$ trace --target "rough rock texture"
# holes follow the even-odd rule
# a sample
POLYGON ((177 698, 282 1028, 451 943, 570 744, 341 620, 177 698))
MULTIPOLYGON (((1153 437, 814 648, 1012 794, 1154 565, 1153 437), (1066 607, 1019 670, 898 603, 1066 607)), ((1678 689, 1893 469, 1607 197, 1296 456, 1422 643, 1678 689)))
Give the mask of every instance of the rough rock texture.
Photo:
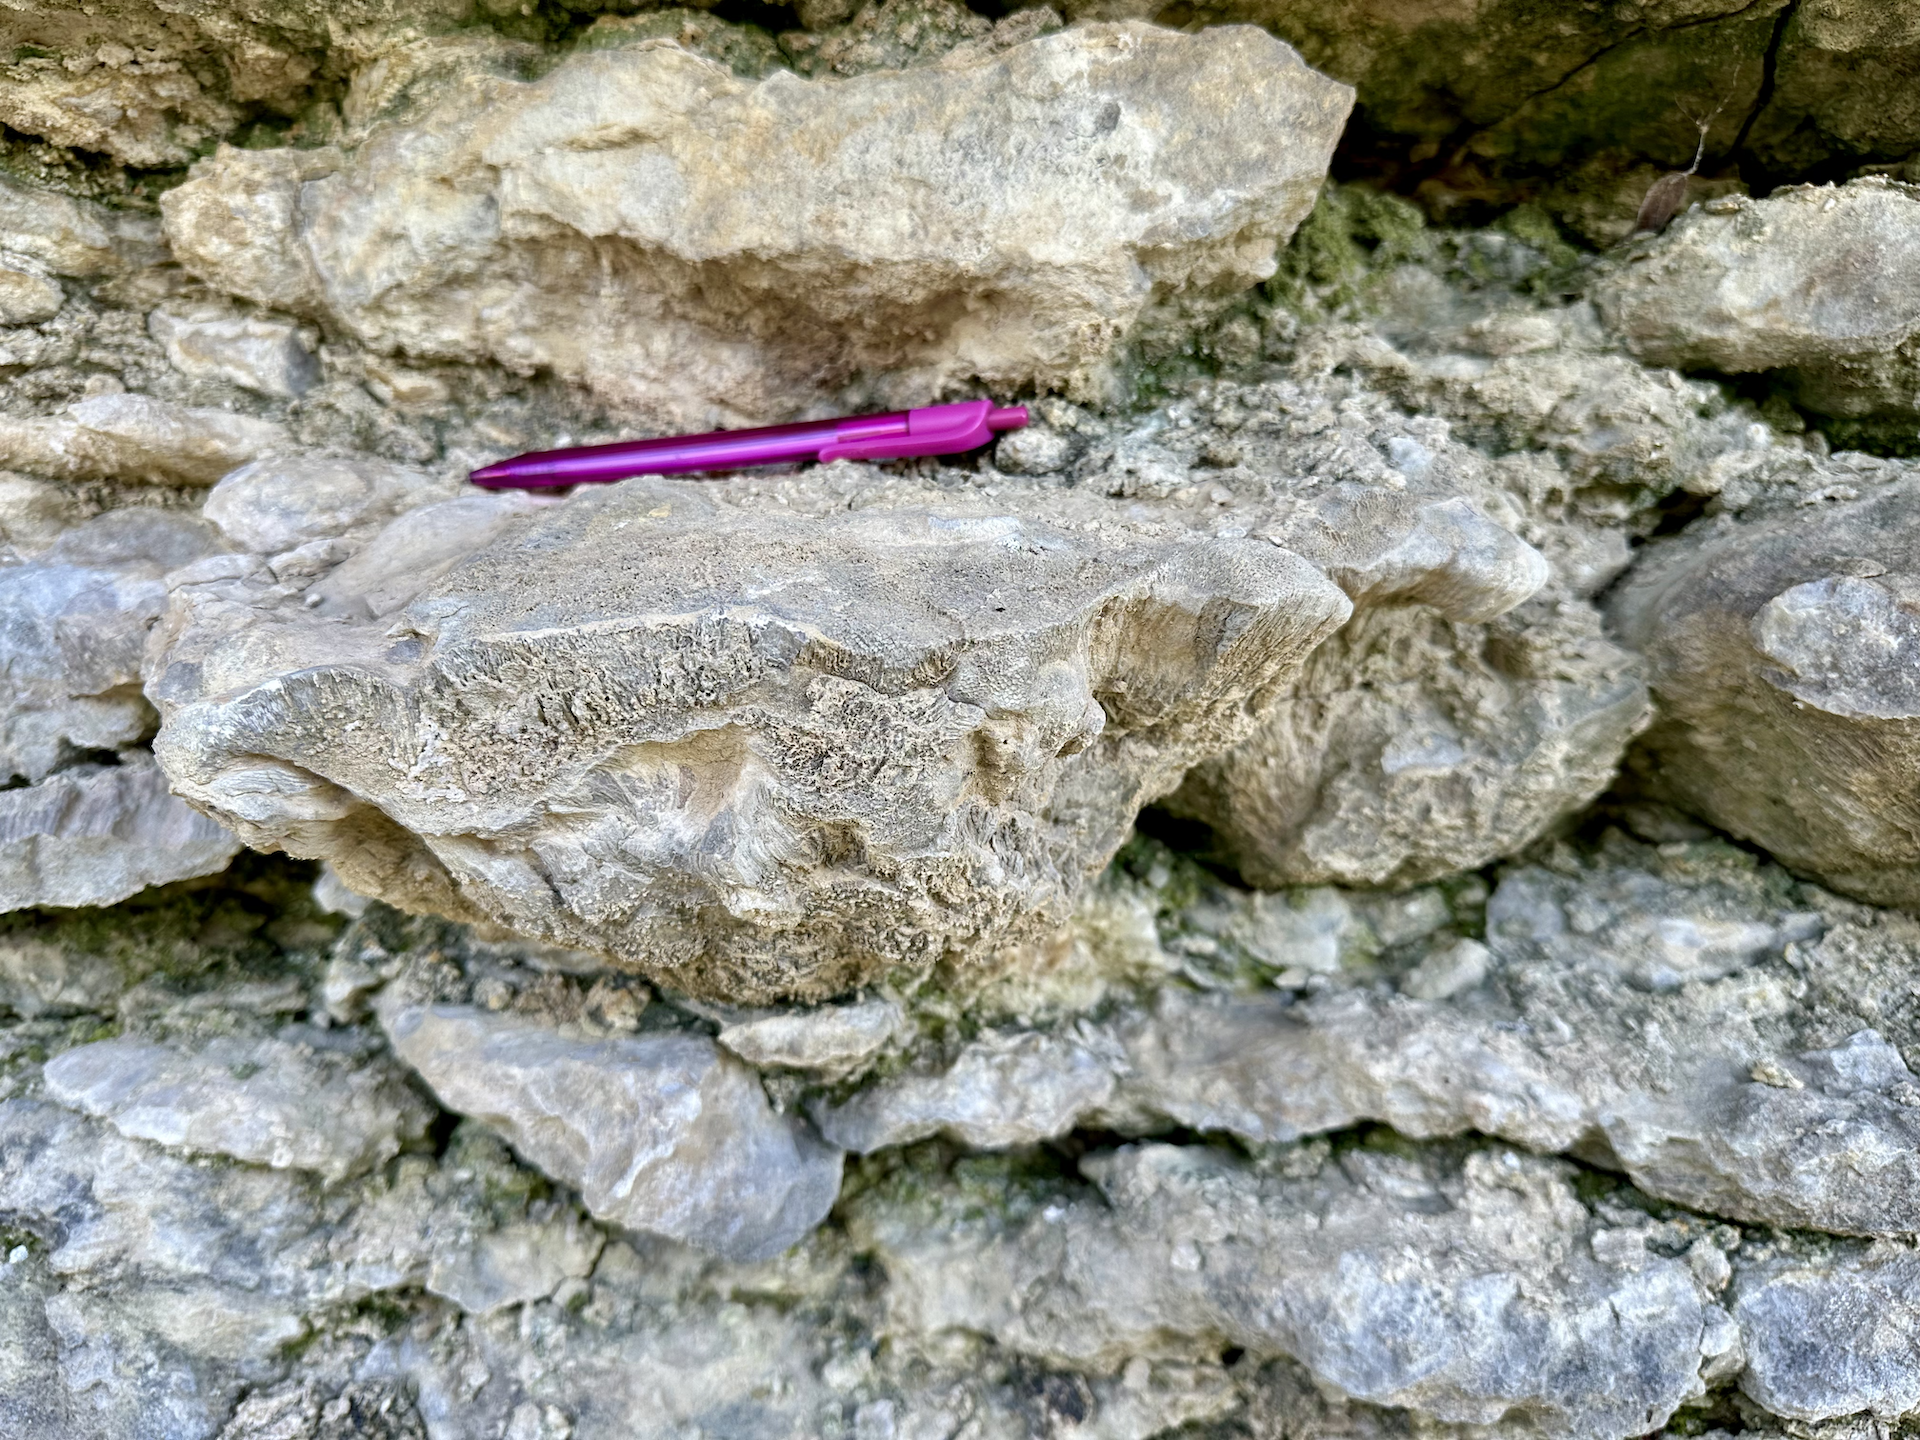
POLYGON ((1207 1354, 1223 1345, 1294 1358, 1339 1393, 1375 1403, 1413 1406, 1444 1421, 1488 1424, 1519 1411, 1549 1432, 1612 1437, 1645 1433, 1700 1387, 1700 1370, 1738 1344, 1733 1324, 1683 1262, 1649 1253, 1644 1231, 1599 1225, 1575 1199, 1563 1168, 1501 1150, 1472 1153, 1455 1165, 1356 1151, 1298 1175, 1271 1175, 1201 1149, 1145 1145, 1085 1165, 1101 1196, 1057 1201, 1019 1224, 926 1206, 920 1213, 856 1215, 889 1272, 889 1321, 904 1331, 984 1333, 1006 1347, 1055 1365, 1110 1370, 1147 1347, 1207 1354))
POLYGON ((1646 652, 1662 718, 1645 740, 1656 786, 1698 813, 1848 893, 1887 904, 1920 904, 1912 812, 1916 765, 1912 649, 1916 636, 1907 574, 1919 492, 1910 478, 1892 471, 1815 506, 1718 519, 1658 548, 1622 589, 1613 607, 1623 636, 1646 652))
POLYGON ((1913 347, 1920 330, 1920 189, 1876 178, 1837 187, 1792 187, 1756 203, 1729 198, 1692 213, 1598 289, 1600 308, 1634 353, 1653 363, 1736 373, 1779 371, 1797 400, 1812 410, 1839 417, 1920 410, 1920 364, 1913 347))
POLYGON ((35 905, 109 904, 150 885, 212 873, 229 863, 239 846, 229 831, 178 801, 141 743, 151 735, 156 716, 139 691, 144 645, 167 600, 163 574, 211 549, 213 539, 204 521, 152 508, 104 514, 60 534, 34 560, 0 569, 0 778, 24 783, 0 791, 0 911, 35 905))
POLYGON ((1920 927, 1911 916, 1906 711, 1916 36, 1901 8, 1844 0, 1615 4, 1074 4, 988 16, 951 0, 848 0, 599 14, 600 3, 16 3, 0 15, 0 892, 0 1105, 0 1434, 43 1440, 942 1440, 1688 1436, 1890 1440, 1920 1421, 1920 927), (974 455, 518 496, 472 492, 471 467, 525 449, 976 393, 1030 405, 1033 423, 974 455), (1690 163, 1666 231, 1620 244, 1655 179, 1690 163))
POLYGON ((445 1104, 484 1121, 544 1172, 578 1188, 589 1212, 612 1224, 690 1242, 732 1259, 761 1259, 784 1251, 819 1223, 838 1193, 840 1153, 820 1143, 803 1124, 772 1115, 753 1073, 700 1036, 670 1034, 582 1041, 521 1020, 455 1006, 396 1008, 383 1022, 399 1056, 416 1069, 445 1104))
POLYGON ((1182 37, 1143 26, 1091 27, 1035 40, 980 63, 884 73, 816 87, 779 74, 755 86, 673 45, 583 53, 530 84, 472 75, 411 122, 378 127, 354 150, 222 151, 164 199, 168 238, 183 264, 210 283, 270 306, 315 315, 378 351, 549 368, 657 424, 697 423, 715 415, 780 419, 863 375, 890 401, 921 404, 955 382, 1087 389, 1149 302, 1168 291, 1241 289, 1272 274, 1274 249, 1309 210, 1349 104, 1349 91, 1304 68, 1290 49, 1249 28, 1182 37))
POLYGON ((1464 501, 1345 486, 1311 506, 1253 476, 1245 515, 1145 508, 1078 492, 954 493, 844 466, 777 483, 629 482, 541 512, 489 497, 447 503, 474 509, 472 556, 421 590, 420 535, 446 540, 448 519, 403 518, 310 589, 263 557, 223 556, 175 574, 177 603, 150 690, 166 721, 157 747, 178 789, 257 844, 325 858, 359 892, 457 916, 486 915, 563 944, 607 951, 676 986, 726 1000, 834 994, 896 966, 965 959, 1059 921, 1083 878, 1114 853, 1137 809, 1250 728, 1244 698, 1282 686, 1355 605, 1424 598, 1465 620, 1506 610, 1545 578, 1541 557, 1464 501))

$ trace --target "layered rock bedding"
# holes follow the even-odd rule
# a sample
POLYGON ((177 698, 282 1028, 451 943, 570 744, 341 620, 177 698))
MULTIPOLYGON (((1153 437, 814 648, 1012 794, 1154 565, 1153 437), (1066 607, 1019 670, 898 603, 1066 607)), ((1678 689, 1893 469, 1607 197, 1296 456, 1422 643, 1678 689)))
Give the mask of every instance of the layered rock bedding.
POLYGON ((1668 4, 1106 3, 1019 9, 901 0, 651 9, 618 4, 26 4, 0 19, 0 1434, 25 1440, 631 1440, 1754 1436, 1885 1440, 1920 1420, 1920 21, 1851 0, 1668 4), (540 493, 476 490, 469 470, 525 450, 976 397, 1027 405, 1031 422, 970 455, 635 479, 540 493))

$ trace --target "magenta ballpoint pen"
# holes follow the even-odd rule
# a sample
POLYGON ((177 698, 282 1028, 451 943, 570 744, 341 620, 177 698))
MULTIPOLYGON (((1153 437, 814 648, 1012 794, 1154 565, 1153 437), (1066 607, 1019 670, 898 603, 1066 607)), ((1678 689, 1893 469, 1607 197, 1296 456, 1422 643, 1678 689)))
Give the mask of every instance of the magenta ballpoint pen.
POLYGON ((1029 421, 1025 407, 999 407, 984 399, 882 414, 528 453, 473 470, 470 481, 486 488, 539 488, 618 480, 635 475, 721 470, 814 459, 824 463, 839 459, 875 460, 958 453, 990 443, 997 432, 1020 428, 1029 421))

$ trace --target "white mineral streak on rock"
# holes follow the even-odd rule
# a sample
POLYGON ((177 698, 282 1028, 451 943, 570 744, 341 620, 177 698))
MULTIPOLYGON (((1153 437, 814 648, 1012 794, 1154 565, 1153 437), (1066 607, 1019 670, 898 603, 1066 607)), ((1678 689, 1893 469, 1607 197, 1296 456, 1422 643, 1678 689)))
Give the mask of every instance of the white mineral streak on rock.
POLYGON ((1783 370, 1802 402, 1830 414, 1859 415, 1882 409, 1911 412, 1920 407, 1915 388, 1920 372, 1913 341, 1920 332, 1920 189, 1875 177, 1840 186, 1797 186, 1778 189, 1767 199, 1692 212, 1599 287, 1596 297, 1609 322, 1635 354, 1651 363, 1734 372, 1783 370))
POLYGON ((1660 714, 1646 737, 1651 782, 1661 793, 1836 889, 1882 904, 1920 905, 1920 842, 1911 801, 1920 778, 1920 630, 1912 604, 1920 576, 1912 551, 1920 530, 1920 483, 1892 471, 1892 482, 1812 508, 1701 525, 1653 551, 1619 592, 1613 612, 1625 640, 1643 649, 1660 714))
POLYGON ((763 1068, 783 1068, 811 1072, 832 1079, 852 1075, 877 1056, 901 1027, 905 1018, 898 1003, 883 996, 847 1004, 781 1012, 742 1020, 723 1026, 715 1037, 720 1044, 750 1064, 763 1068))
POLYGON ((755 1073, 698 1034, 668 1033, 600 1040, 573 1039, 523 1018, 445 1005, 404 1007, 382 1016, 397 1053, 420 1073, 444 1104, 491 1127, 542 1172, 579 1189, 587 1209, 610 1224, 685 1241, 732 1259, 765 1259, 792 1247, 823 1219, 839 1191, 841 1152, 821 1143, 804 1121, 774 1115, 755 1073))
POLYGON ((1699 1388, 1702 1358, 1725 1344, 1726 1314, 1705 1296, 1686 1263, 1649 1252, 1637 1233, 1605 1230, 1574 1197, 1567 1166, 1499 1150, 1475 1151, 1459 1166, 1357 1150, 1301 1179, 1264 1174, 1213 1151, 1153 1144, 1083 1161, 1101 1196, 1057 1199, 1023 1220, 928 1202, 892 1213, 854 1201, 853 1225, 870 1236, 888 1273, 890 1325, 899 1333, 982 1333, 1010 1350, 1062 1368, 1114 1369, 1141 1350, 1215 1352, 1224 1345, 1296 1359, 1338 1393, 1459 1423, 1492 1424, 1517 1411, 1547 1432, 1613 1439, 1652 1431, 1699 1388))
POLYGON ((330 575, 301 582, 328 559, 221 557, 183 573, 149 688, 166 721, 157 746, 180 792, 260 845, 328 859, 351 889, 410 908, 489 918, 559 944, 609 953, 688 993, 749 1002, 841 993, 901 963, 921 969, 1060 924, 1081 884, 1118 848, 1138 808, 1247 731, 1258 706, 1353 609, 1333 575, 1373 604, 1423 600, 1466 618, 1499 613, 1540 585, 1540 556, 1462 501, 1338 487, 1264 510, 1268 536, 1216 535, 1097 493, 954 494, 855 467, 827 467, 782 480, 779 504, 752 482, 635 481, 551 504, 474 496, 403 517, 330 575))
POLYGON ((1824 1245, 1796 1254, 1792 1248, 1737 1266, 1729 1305, 1741 1329, 1747 1358, 1740 1388, 1769 1411, 1792 1420, 1818 1421, 1867 1412, 1889 1423, 1920 1407, 1920 1304, 1920 1258, 1909 1244, 1882 1243, 1863 1248, 1824 1245))
POLYGON ((959 380, 1009 389, 1093 388, 1109 355, 1153 299, 1179 291, 1239 291, 1273 273, 1276 249, 1312 207, 1353 93, 1308 69, 1288 46, 1249 26, 1182 35, 1138 24, 1083 26, 960 63, 811 84, 783 71, 755 84, 672 44, 575 54, 531 84, 479 73, 450 81, 426 113, 374 129, 355 150, 222 150, 162 201, 175 256, 211 284, 269 306, 321 318, 378 351, 554 370, 654 423, 698 426, 715 415, 779 418, 863 375, 881 376, 886 399, 919 405, 959 380))
POLYGON ((295 322, 282 318, 246 314, 217 305, 157 308, 148 318, 149 331, 163 347, 172 366, 191 378, 220 380, 278 398, 292 399, 308 390, 319 377, 318 363, 295 322))
POLYGON ((280 423, 210 408, 182 406, 138 394, 113 393, 73 402, 61 416, 0 419, 0 453, 21 470, 62 479, 106 479, 172 485, 211 485, 234 467, 291 443, 286 430, 280 423))
POLYGON ((48 1062, 43 1072, 48 1094, 61 1103, 109 1121, 122 1134, 160 1144, 280 1168, 308 1169, 335 1181, 382 1164, 424 1134, 433 1112, 394 1070, 337 1046, 326 1049, 324 1033, 291 1030, 272 1038, 219 1037, 194 1050, 123 1037, 69 1049, 48 1062))
POLYGON ((813 1113, 823 1135, 841 1148, 866 1153, 942 1133, 975 1148, 997 1149, 1057 1138, 1106 1104, 1116 1085, 1113 1060, 1066 1034, 991 1034, 963 1048, 952 1064, 937 1073, 900 1076, 875 1085, 840 1106, 823 1106, 813 1113))

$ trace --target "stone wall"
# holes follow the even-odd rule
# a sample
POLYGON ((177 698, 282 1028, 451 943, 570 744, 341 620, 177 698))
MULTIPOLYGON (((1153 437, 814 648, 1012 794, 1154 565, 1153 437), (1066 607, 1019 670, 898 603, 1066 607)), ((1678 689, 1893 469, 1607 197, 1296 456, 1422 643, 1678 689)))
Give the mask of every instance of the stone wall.
POLYGON ((1670 3, 1107 3, 1021 9, 896 0, 648 9, 597 0, 28 4, 0 13, 0 1435, 28 1440, 949 1440, 1711 1435, 1884 1440, 1920 1422, 1920 461, 1920 24, 1855 0, 1670 3), (981 453, 514 493, 469 487, 471 468, 530 449, 985 395, 1032 412, 981 453))

